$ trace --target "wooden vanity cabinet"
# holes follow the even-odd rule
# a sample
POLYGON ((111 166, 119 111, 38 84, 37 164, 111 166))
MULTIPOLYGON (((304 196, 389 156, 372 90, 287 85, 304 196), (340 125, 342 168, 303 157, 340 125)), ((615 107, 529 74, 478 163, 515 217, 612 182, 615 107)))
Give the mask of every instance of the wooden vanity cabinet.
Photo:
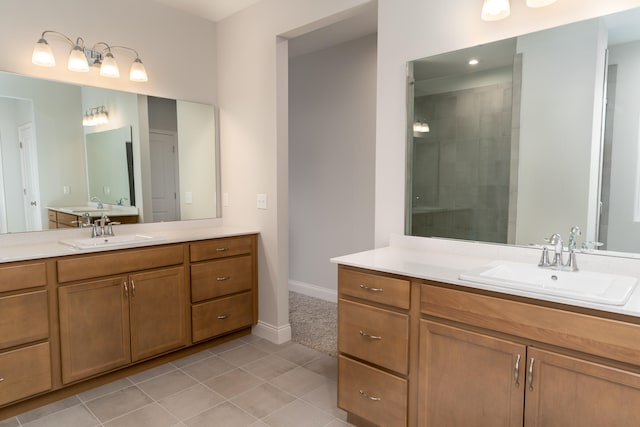
POLYGON ((257 236, 249 235, 194 242, 190 244, 191 308, 192 339, 194 343, 205 340, 249 326, 257 322, 257 263, 256 254, 257 236))
POLYGON ((77 283, 60 286, 58 290, 62 365, 62 380, 64 384, 82 379, 185 346, 189 343, 187 323, 188 310, 187 301, 187 290, 183 262, 184 250, 182 245, 170 245, 161 247, 131 250, 80 257, 58 261, 58 275, 62 280, 83 279, 77 283), (87 280, 88 276, 105 274, 109 271, 117 273, 151 267, 153 270, 132 272, 95 280, 87 280), (93 270, 87 269, 88 265, 101 266, 93 270))
POLYGON ((47 288, 47 268, 44 261, 8 263, 0 266, 0 406, 51 389, 52 383, 51 354, 49 320, 49 292, 47 288))

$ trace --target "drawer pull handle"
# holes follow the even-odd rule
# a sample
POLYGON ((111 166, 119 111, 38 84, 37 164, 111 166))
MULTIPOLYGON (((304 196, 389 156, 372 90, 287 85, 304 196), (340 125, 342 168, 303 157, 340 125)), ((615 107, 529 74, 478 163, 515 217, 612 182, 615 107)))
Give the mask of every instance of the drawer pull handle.
POLYGON ((230 314, 223 314, 216 317, 221 320, 222 320, 226 319, 230 317, 230 314))
POLYGON ((380 401, 383 400, 379 397, 378 397, 371 395, 365 391, 363 390, 359 390, 360 395, 367 399, 368 399, 372 401, 380 401))
POLYGON ((129 298, 129 291, 128 286, 126 281, 124 281, 123 284, 125 293, 125 297, 129 298))
POLYGON ((529 391, 533 391, 533 384, 532 386, 533 378, 533 370, 535 359, 531 357, 529 366, 528 375, 529 391))
POLYGON ((219 281, 225 281, 230 279, 230 277, 228 276, 224 276, 220 277, 217 277, 216 280, 219 281))
POLYGON ((219 252, 224 252, 229 250, 229 248, 225 247, 221 247, 223 248, 216 248, 216 251, 219 252))
POLYGON ((4 378, 0 378, 0 383, 4 381, 4 378))
POLYGON ((131 280, 131 282, 132 296, 134 296, 135 298, 136 292, 135 284, 133 280, 131 280))
POLYGON ((519 387, 519 367, 521 359, 521 355, 519 354, 518 353, 517 357, 514 370, 514 375, 515 383, 516 387, 519 387))
POLYGON ((381 336, 371 335, 366 332, 367 331, 361 330, 359 331, 360 335, 367 339, 372 340, 381 340, 382 338, 381 336))
POLYGON ((360 288, 365 290, 367 291, 374 292, 383 292, 383 288, 376 288, 370 287, 364 284, 362 284, 361 283, 360 288))

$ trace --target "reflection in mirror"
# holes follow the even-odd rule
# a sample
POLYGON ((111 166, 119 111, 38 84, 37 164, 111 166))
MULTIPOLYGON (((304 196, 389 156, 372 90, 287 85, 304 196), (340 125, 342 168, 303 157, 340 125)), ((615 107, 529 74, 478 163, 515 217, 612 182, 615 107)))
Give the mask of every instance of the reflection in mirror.
MULTIPOLYGON (((213 218, 219 214, 218 192, 219 174, 217 148, 216 110, 213 106, 189 102, 170 100, 174 105, 172 118, 161 118, 160 122, 173 122, 173 128, 176 190, 171 195, 176 204, 176 214, 170 218, 154 215, 152 211, 152 194, 159 188, 152 182, 150 138, 150 129, 166 132, 149 113, 148 96, 93 87, 86 87, 5 73, 0 73, 0 221, 0 232, 16 232, 46 229, 48 224, 47 207, 57 208, 87 206, 92 195, 117 208, 119 199, 123 204, 134 205, 138 209, 141 222, 180 219, 213 218), (88 164, 89 159, 85 141, 90 142, 98 133, 129 127, 130 152, 132 160, 128 167, 133 170, 132 189, 122 190, 105 183, 93 189, 91 176, 94 167, 88 164), (104 105, 109 114, 109 123, 83 128, 82 118, 86 111, 104 105)), ((108 152, 100 152, 98 161, 93 163, 112 170, 118 167, 107 160, 108 152)), ((121 172, 120 177, 129 176, 121 172)))
POLYGON ((414 77, 408 89, 408 179, 406 203, 406 233, 414 235, 452 238, 521 245, 540 244, 554 232, 567 237, 572 226, 580 227, 582 235, 578 244, 591 249, 603 243, 601 250, 640 253, 640 175, 637 171, 640 104, 637 89, 640 84, 640 9, 633 10, 524 35, 511 39, 413 61, 410 65, 414 77))
POLYGON ((86 134, 87 167, 90 199, 96 197, 104 203, 123 206, 135 206, 135 193, 134 188, 132 135, 131 126, 105 131, 86 134))

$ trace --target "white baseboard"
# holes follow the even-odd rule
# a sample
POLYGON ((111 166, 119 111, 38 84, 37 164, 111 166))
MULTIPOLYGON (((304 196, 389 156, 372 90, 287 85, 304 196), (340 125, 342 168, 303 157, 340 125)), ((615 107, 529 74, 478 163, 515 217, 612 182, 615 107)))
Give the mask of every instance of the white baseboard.
POLYGON ((293 280, 289 280, 289 290, 295 292, 312 297, 318 298, 330 302, 337 303, 337 291, 323 287, 303 282, 293 280))
POLYGON ((276 344, 282 344, 291 340, 291 328, 290 324, 286 324, 285 326, 277 327, 261 321, 258 321, 257 325, 252 327, 252 334, 265 339, 276 344))

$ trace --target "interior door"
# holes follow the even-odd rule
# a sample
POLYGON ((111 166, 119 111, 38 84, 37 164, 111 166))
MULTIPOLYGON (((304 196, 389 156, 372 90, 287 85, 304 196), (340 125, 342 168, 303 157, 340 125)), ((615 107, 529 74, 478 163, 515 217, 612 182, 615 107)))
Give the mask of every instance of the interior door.
POLYGON ((21 163, 23 198, 25 217, 25 231, 33 231, 42 230, 42 214, 40 204, 39 177, 38 170, 37 153, 35 136, 32 122, 18 127, 19 144, 21 163))
POLYGON ((150 130, 149 140, 150 146, 151 179, 152 205, 152 210, 153 222, 164 221, 175 221, 180 219, 179 202, 178 160, 177 139, 175 133, 162 131, 150 130))

